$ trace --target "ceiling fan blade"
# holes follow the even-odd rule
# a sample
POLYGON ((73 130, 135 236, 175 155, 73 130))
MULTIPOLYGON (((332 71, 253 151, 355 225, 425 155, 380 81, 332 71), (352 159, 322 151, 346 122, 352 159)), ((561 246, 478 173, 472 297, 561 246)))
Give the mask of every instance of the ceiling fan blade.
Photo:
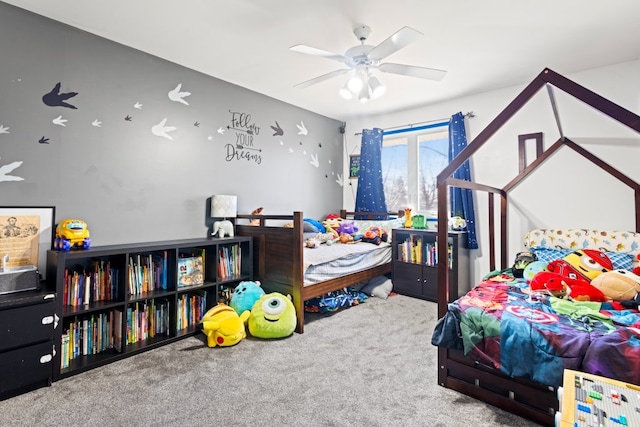
POLYGON ((305 54, 323 57, 345 63, 348 63, 352 59, 343 55, 330 52, 308 46, 300 44, 289 47, 289 49, 293 51, 305 54))
POLYGON ((422 36, 423 34, 413 28, 407 27, 403 27, 395 33, 375 47, 369 52, 369 57, 373 60, 381 60, 413 42, 422 36))
POLYGON ((391 63, 384 63, 379 65, 378 69, 382 72, 390 73, 414 77, 431 80, 439 81, 443 79, 447 73, 447 71, 437 69, 391 63))
POLYGON ((301 83, 295 85, 294 87, 305 88, 323 81, 337 76, 342 75, 350 71, 350 69, 340 69, 319 76, 301 83))

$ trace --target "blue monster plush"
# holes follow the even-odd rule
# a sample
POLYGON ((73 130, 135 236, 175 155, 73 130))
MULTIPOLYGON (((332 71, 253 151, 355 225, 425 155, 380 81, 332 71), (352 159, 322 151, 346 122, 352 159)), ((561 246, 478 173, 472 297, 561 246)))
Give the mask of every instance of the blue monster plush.
POLYGON ((230 302, 230 305, 240 316, 244 311, 251 310, 255 302, 260 299, 261 296, 265 295, 265 291, 261 287, 259 281, 242 281, 234 289, 230 302))

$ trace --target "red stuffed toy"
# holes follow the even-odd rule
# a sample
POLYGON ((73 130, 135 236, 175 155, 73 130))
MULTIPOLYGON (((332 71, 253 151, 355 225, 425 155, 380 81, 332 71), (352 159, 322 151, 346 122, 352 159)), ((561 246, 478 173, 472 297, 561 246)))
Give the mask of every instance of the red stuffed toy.
POLYGON ((579 301, 594 301, 603 302, 607 300, 606 296, 597 288, 592 285, 585 279, 572 277, 562 276, 561 274, 548 271, 537 272, 531 281, 530 285, 531 291, 547 291, 552 295, 561 298, 568 296, 570 298, 579 301))

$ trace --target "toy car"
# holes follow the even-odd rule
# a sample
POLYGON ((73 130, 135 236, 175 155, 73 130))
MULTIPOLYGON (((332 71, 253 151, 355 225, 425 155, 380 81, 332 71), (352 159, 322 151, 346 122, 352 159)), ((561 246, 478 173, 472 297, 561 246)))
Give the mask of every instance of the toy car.
POLYGON ((85 222, 77 219, 66 219, 58 224, 56 228, 56 236, 54 240, 54 250, 67 251, 73 248, 89 249, 91 243, 89 231, 85 222))

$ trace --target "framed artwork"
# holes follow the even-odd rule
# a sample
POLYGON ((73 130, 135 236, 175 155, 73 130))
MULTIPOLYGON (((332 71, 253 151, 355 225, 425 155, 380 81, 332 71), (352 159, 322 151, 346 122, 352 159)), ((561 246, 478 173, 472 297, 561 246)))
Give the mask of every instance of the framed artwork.
POLYGON ((43 277, 45 278, 47 251, 52 248, 55 233, 55 207, 49 206, 18 206, 0 207, 0 259, 7 267, 27 265, 35 265, 43 277))
POLYGON ((349 179, 358 178, 359 174, 360 166, 360 155, 350 155, 349 168, 349 179))

